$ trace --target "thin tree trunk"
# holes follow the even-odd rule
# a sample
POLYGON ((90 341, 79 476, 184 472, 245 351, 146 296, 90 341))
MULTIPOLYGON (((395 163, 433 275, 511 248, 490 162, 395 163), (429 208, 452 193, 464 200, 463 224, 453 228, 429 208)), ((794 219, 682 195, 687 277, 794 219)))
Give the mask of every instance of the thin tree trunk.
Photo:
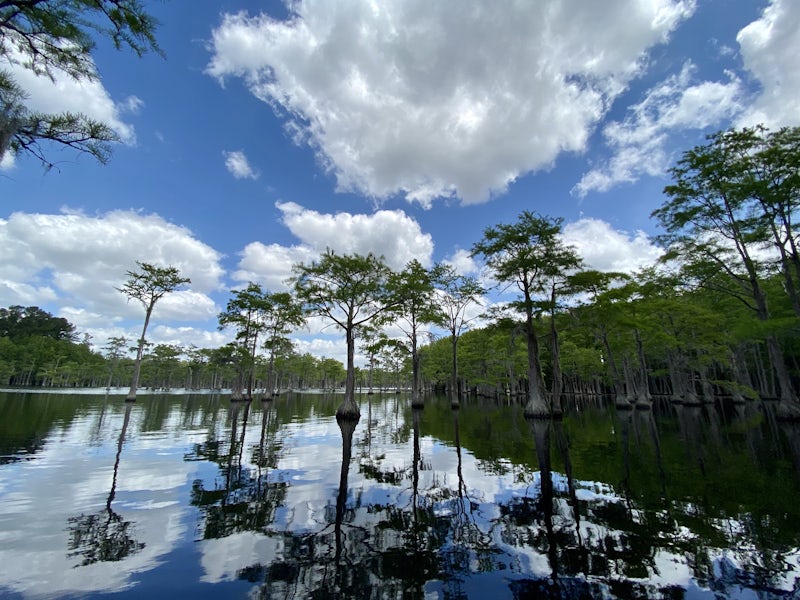
POLYGON ((146 309, 146 314, 141 336, 138 343, 137 352, 130 389, 126 398, 126 401, 135 401, 139 381, 145 341, 145 336, 153 308, 154 304, 152 301, 146 309))

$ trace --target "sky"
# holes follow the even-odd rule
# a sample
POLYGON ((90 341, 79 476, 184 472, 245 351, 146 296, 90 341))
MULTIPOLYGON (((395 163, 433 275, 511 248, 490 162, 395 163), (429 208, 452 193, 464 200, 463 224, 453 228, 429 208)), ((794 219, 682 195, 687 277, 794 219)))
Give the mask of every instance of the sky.
MULTIPOLYGON (((139 261, 175 266, 192 281, 188 289, 168 295, 157 304, 147 336, 149 342, 213 348, 232 340, 232 332, 218 330, 217 317, 235 290, 255 281, 271 291, 284 291, 293 264, 312 261, 328 247, 339 253, 374 252, 398 269, 415 257, 426 267, 445 260, 462 273, 481 276, 481 264, 468 254, 488 226, 514 222, 523 210, 563 219, 563 241, 575 246, 590 268, 631 272, 658 259, 658 224, 649 215, 662 204, 670 166, 714 131, 763 123, 771 128, 800 125, 800 3, 793 0, 539 0, 504 2, 325 0, 192 2, 144 2, 160 24, 156 34, 163 53, 138 57, 99 39, 93 58, 99 76, 95 81, 49 80, 5 63, 28 94, 31 109, 79 111, 109 123, 121 138, 108 165, 70 151, 48 148, 51 170, 29 156, 4 157, 0 173, 0 306, 38 306, 70 321, 99 350, 112 335, 138 339, 145 311, 116 290, 139 261)), ((316 321, 295 335, 297 351, 344 359, 344 341, 337 331, 316 321)), ((502 291, 487 293, 486 303, 503 301, 502 291)))

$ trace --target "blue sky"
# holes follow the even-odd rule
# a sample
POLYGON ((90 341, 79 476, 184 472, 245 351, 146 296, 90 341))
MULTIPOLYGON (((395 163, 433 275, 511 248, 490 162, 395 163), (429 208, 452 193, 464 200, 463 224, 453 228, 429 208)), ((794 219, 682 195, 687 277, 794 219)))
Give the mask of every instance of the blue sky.
MULTIPOLYGON (((123 138, 108 165, 55 148, 48 156, 57 166, 47 172, 30 156, 5 157, 0 168, 0 305, 37 305, 69 319, 100 348, 112 334, 137 338, 142 311, 114 290, 137 260, 176 265, 193 280, 191 289, 165 298, 157 308, 149 338, 152 342, 215 347, 231 338, 216 329, 216 317, 234 289, 252 280, 280 290, 293 262, 310 261, 328 246, 340 252, 377 252, 397 268, 414 257, 424 264, 449 260, 463 272, 481 273, 466 253, 488 225, 512 221, 525 209, 564 218, 564 236, 593 268, 631 271, 656 259, 658 251, 647 237, 659 233, 649 214, 660 205, 667 171, 684 150, 703 142, 705 135, 723 128, 764 123, 771 127, 800 124, 800 5, 794 1, 666 0, 579 0, 508 3, 328 1, 242 2, 147 2, 160 24, 157 34, 165 55, 139 58, 100 42, 94 56, 99 78, 94 83, 38 79, 11 66, 35 107, 47 110, 78 110, 111 123, 123 138)), ((344 346, 338 336, 313 324, 298 336, 298 350, 341 358, 344 346)))

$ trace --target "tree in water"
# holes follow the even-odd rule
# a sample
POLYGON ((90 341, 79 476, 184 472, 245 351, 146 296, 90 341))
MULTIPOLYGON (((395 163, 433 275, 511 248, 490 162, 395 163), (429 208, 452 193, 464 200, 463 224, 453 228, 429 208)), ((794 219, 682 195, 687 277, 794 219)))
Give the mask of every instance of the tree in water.
POLYGON ((537 308, 541 308, 543 299, 550 300, 551 283, 578 266, 579 262, 573 249, 564 245, 559 236, 562 220, 537 215, 524 210, 514 224, 502 224, 486 228, 482 239, 473 245, 472 256, 482 255, 493 276, 501 283, 517 286, 523 296, 512 305, 524 315, 524 329, 527 347, 528 365, 528 399, 525 409, 525 415, 531 417, 549 417, 554 407, 548 405, 541 369, 538 335, 534 321, 538 318, 537 308))
POLYGON ((347 358, 344 401, 337 410, 337 419, 360 419, 360 410, 355 401, 355 370, 354 359, 356 335, 360 328, 383 318, 394 305, 395 300, 387 285, 390 271, 383 259, 370 253, 366 255, 352 254, 338 255, 329 248, 319 259, 308 265, 302 263, 294 265, 292 282, 297 297, 303 304, 308 313, 323 317, 344 331, 347 349, 347 358))
POLYGON ((406 336, 407 344, 403 344, 411 358, 412 368, 412 406, 422 407, 420 375, 420 359, 418 349, 419 338, 424 332, 422 328, 425 324, 435 323, 442 320, 436 301, 431 273, 418 260, 412 259, 401 272, 391 274, 389 281, 393 292, 396 296, 396 305, 392 312, 397 316, 397 325, 406 336))
POLYGON ((289 292, 267 292, 264 296, 263 308, 260 313, 263 321, 265 337, 263 346, 269 353, 267 379, 267 391, 266 398, 271 398, 275 392, 277 386, 274 381, 275 363, 276 356, 292 347, 291 341, 286 336, 293 330, 302 326, 305 322, 305 315, 302 307, 289 292))
MULTIPOLYGON (((800 159, 798 131, 781 130, 780 135, 768 135, 764 128, 722 131, 711 136, 707 144, 687 151, 670 172, 674 182, 663 190, 669 199, 653 213, 667 233, 659 239, 668 248, 663 260, 679 258, 683 264, 683 273, 699 283, 721 280, 707 275, 710 265, 723 274, 730 285, 717 287, 717 291, 731 294, 750 308, 759 321, 767 325, 771 320, 765 285, 773 261, 761 259, 758 250, 769 244, 778 246, 786 291, 792 297, 794 288, 795 265, 799 265, 789 215, 797 209, 797 164, 800 159)), ((765 340, 771 366, 779 386, 779 415, 788 418, 800 418, 800 405, 776 333, 767 333, 765 340)), ((800 303, 795 296, 791 299, 796 310, 800 310, 800 303)))
POLYGON ((441 263, 434 267, 432 276, 441 312, 440 324, 447 328, 450 335, 451 349, 451 361, 450 384, 451 406, 459 406, 458 373, 458 339, 471 319, 467 315, 467 308, 472 304, 480 304, 480 297, 484 292, 483 288, 474 277, 459 275, 452 265, 441 263))
POLYGON ((220 330, 227 326, 231 326, 236 330, 235 341, 231 349, 231 361, 236 368, 237 378, 233 385, 231 400, 252 399, 253 373, 259 337, 265 326, 260 315, 264 307, 264 293, 260 285, 250 282, 245 289, 233 291, 233 296, 228 302, 225 311, 219 314, 218 318, 220 330))
POLYGON ((172 266, 158 267, 149 263, 137 261, 138 271, 127 271, 128 279, 121 288, 116 288, 130 299, 139 300, 145 309, 145 317, 141 336, 138 341, 134 370, 130 389, 126 401, 135 401, 138 386, 142 360, 146 339, 146 333, 155 304, 165 295, 174 291, 183 285, 192 282, 189 278, 182 277, 178 269, 172 266))
MULTIPOLYGON (((63 0, 47 2, 24 0, 0 1, 0 58, 7 62, 53 80, 65 76, 77 81, 93 81, 99 78, 91 53, 95 45, 93 35, 109 38, 117 49, 127 47, 139 56, 150 51, 161 53, 155 38, 156 20, 146 12, 139 0, 63 0)), ((26 105, 27 95, 8 70, 0 70, 0 160, 9 152, 16 155, 24 152, 36 157, 48 168, 54 164, 46 158, 42 142, 53 143, 91 155, 103 164, 111 155, 111 144, 121 139, 110 126, 79 113, 68 112, 51 114, 33 111, 26 105)))

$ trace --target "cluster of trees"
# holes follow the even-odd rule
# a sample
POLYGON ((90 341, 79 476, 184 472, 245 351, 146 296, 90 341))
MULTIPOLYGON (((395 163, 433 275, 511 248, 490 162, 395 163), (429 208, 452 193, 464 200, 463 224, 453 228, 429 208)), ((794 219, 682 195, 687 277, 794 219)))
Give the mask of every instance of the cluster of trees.
MULTIPOLYGON (((37 307, 12 306, 0 310, 0 386, 43 387, 92 387, 129 388, 134 373, 138 344, 124 337, 112 337, 105 346, 98 350, 93 349, 89 339, 78 340, 71 324, 37 307), (7 334, 8 321, 18 322, 17 315, 29 315, 11 336, 7 334)), ((152 344, 145 342, 142 357, 138 388, 161 390, 184 388, 189 390, 232 389, 241 375, 233 359, 231 346, 212 349, 179 346, 171 344, 152 344)), ((257 355, 253 363, 253 384, 256 389, 267 389, 270 370, 275 388, 318 389, 343 388, 346 370, 340 361, 327 357, 317 358, 308 353, 299 353, 291 346, 275 354, 272 367, 266 357, 257 355)), ((406 376, 403 364, 388 357, 377 357, 372 379, 374 388, 395 388, 406 376)), ((367 389, 368 370, 356 369, 357 387, 367 389)))
MULTIPOLYGON (((480 256, 497 285, 517 288, 517 297, 485 315, 490 325, 468 332, 468 308, 485 292, 474 278, 460 275, 446 263, 427 268, 415 260, 393 272, 381 256, 326 252, 312 263, 294 265, 290 292, 269 292, 254 283, 234 292, 218 323, 235 330, 234 342, 204 355, 205 361, 187 357, 192 388, 197 373, 216 373, 207 387, 232 387, 234 399, 251 399, 254 389, 265 388, 268 394, 293 379, 280 369, 295 358, 290 335, 314 315, 343 331, 348 349, 344 375, 345 398, 337 415, 357 420, 355 351, 358 343, 369 358, 366 386, 381 358, 382 374, 407 370, 413 405, 422 405, 422 390, 437 385, 449 390, 454 404, 464 389, 524 396, 526 416, 544 417, 559 413, 564 394, 614 394, 618 406, 649 406, 655 394, 688 404, 711 401, 722 393, 738 403, 748 398, 777 399, 779 416, 800 418, 797 394, 800 314, 800 257, 793 223, 800 200, 800 127, 771 132, 762 127, 716 133, 703 145, 686 152, 671 172, 674 183, 665 188, 666 200, 653 214, 666 232, 660 240, 666 251, 660 264, 631 275, 586 269, 576 251, 561 240, 561 220, 523 211, 515 222, 488 227, 472 248, 472 256, 480 256), (447 334, 434 341, 434 331, 447 334), (390 339, 386 330, 401 332, 390 339)), ((174 270, 141 263, 120 291, 141 302, 146 311, 142 336, 138 341, 131 396, 135 397, 138 366, 145 358, 145 333, 155 301, 189 281, 174 270)), ((158 346, 147 357, 151 375, 168 387, 175 379, 169 361, 176 361, 181 352, 158 346), (168 375, 152 375, 156 364, 168 375)), ((17 308, 4 319, 3 337, 11 340, 27 309, 17 308)), ((50 380, 33 378, 34 368, 16 370, 13 382, 27 384, 50 380)), ((62 322, 51 341, 71 343, 72 327, 62 322)), ((334 376, 321 376, 322 387, 335 387, 340 381, 334 376)), ((108 352, 105 359, 119 362, 123 354, 108 352)))

